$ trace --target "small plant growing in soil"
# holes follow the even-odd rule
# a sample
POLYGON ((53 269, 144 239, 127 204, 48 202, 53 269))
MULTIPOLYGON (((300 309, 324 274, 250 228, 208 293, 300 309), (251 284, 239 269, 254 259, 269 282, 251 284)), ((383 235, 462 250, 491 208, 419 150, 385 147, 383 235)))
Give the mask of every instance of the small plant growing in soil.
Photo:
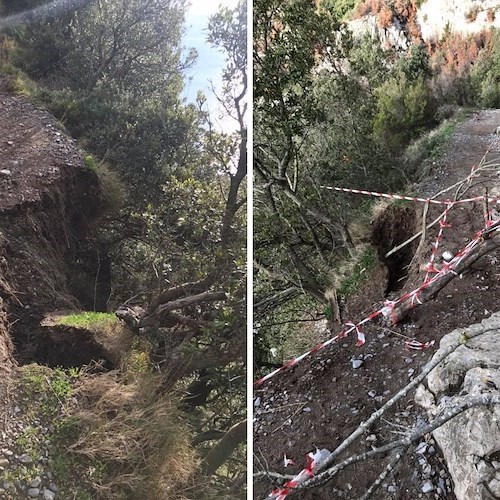
POLYGON ((92 155, 85 155, 83 159, 84 165, 89 169, 97 173, 97 166, 95 161, 92 155))

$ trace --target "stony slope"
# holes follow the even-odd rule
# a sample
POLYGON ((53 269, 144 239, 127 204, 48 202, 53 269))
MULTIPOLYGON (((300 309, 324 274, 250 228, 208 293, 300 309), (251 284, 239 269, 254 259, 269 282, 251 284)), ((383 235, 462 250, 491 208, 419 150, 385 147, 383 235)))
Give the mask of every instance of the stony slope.
MULTIPOLYGON (((389 328, 378 322, 367 324, 364 330, 368 342, 361 348, 355 348, 353 338, 348 338, 276 377, 255 391, 255 469, 260 472, 267 467, 282 474, 295 474, 303 467, 305 454, 316 447, 333 449, 364 420, 399 389, 403 383, 416 375, 436 349, 409 351, 403 347, 404 336, 415 338, 422 342, 439 339, 451 330, 480 321, 500 308, 500 276, 498 272, 500 252, 496 251, 477 262, 469 273, 452 281, 435 299, 414 310, 400 325, 389 328), (283 456, 296 460, 297 465, 284 468, 283 456), (353 369, 352 359, 362 360, 361 368, 353 369)), ((489 158, 500 158, 500 143, 494 132, 500 121, 500 110, 486 110, 474 114, 457 127, 441 160, 434 164, 428 179, 415 186, 415 194, 426 195, 435 194, 458 180, 466 178, 472 166, 480 161, 486 149, 491 145, 489 158)), ((401 466, 394 475, 383 482, 383 487, 373 497, 381 499, 454 498, 452 482, 436 443, 429 441, 426 449, 431 451, 423 457, 415 452, 416 444, 404 458, 401 466)), ((408 276, 401 282, 403 289, 395 290, 383 298, 372 292, 381 288, 368 282, 348 309, 348 320, 359 321, 382 305, 384 298, 396 298, 405 290, 413 290, 423 281, 424 275, 419 267, 428 260, 437 229, 429 230, 421 253, 410 270, 399 268, 399 277, 408 276)), ((297 496, 301 498, 327 499, 336 498, 359 499, 381 471, 381 464, 376 461, 349 468, 335 480, 323 486, 297 496)), ((387 416, 387 421, 370 429, 350 452, 363 452, 389 441, 398 431, 398 426, 411 427, 427 418, 424 412, 416 407, 411 394, 387 416)), ((441 249, 458 252, 482 224, 482 204, 471 204, 450 211, 451 229, 446 230, 441 249)), ((403 225, 416 232, 420 229, 422 208, 408 211, 404 221, 400 212, 397 220, 386 215, 387 224, 403 225)), ((468 194, 482 193, 485 186, 498 189, 498 168, 482 174, 468 194)), ((273 487, 273 481, 263 476, 255 484, 255 498, 263 498, 273 487)), ((374 242, 383 243, 383 225, 375 224, 374 242)), ((442 210, 430 208, 427 221, 433 220, 442 210)))

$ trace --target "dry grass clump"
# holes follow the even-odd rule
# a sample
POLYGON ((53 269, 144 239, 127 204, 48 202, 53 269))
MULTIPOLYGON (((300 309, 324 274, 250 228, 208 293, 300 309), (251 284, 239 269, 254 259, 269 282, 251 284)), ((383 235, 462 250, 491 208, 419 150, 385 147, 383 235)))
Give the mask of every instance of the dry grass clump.
POLYGON ((105 375, 85 377, 75 393, 82 407, 76 414, 80 430, 77 440, 69 447, 70 451, 83 455, 91 461, 104 464, 105 473, 103 478, 93 485, 102 498, 139 498, 180 500, 184 498, 181 491, 187 488, 198 464, 195 452, 191 449, 188 430, 174 402, 166 397, 157 397, 151 387, 156 384, 151 381, 126 385, 115 371, 105 375))

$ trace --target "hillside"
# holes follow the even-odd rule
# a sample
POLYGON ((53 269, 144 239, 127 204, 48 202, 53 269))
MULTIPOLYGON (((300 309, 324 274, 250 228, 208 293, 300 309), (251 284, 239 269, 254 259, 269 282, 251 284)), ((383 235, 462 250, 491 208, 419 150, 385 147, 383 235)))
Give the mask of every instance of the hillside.
POLYGON ((125 490, 132 494, 135 490, 148 491, 151 499, 167 490, 178 499, 184 496, 173 492, 180 483, 185 487, 197 462, 190 447, 187 429, 179 422, 177 404, 150 389, 158 382, 147 375, 147 361, 132 333, 113 313, 95 312, 96 307, 103 310, 108 298, 110 277, 105 248, 97 242, 95 233, 104 202, 99 177, 86 163, 76 142, 53 116, 24 97, 14 96, 6 91, 7 78, 0 79, 0 277, 0 354, 1 358, 0 411, 3 416, 0 422, 0 497, 7 499, 38 498, 115 498, 125 490), (165 468, 178 470, 173 478, 163 478, 165 468), (126 481, 120 479, 127 469, 126 481), (133 473, 138 466, 142 472, 133 473))
MULTIPOLYGON (((84 165, 81 153, 56 119, 45 111, 36 107, 23 97, 14 97, 6 91, 7 79, 1 77, 0 82, 0 192, 1 275, 2 317, 9 319, 2 331, 2 351, 1 413, 6 417, 1 421, 2 453, 3 498, 9 498, 9 482, 6 474, 15 464, 10 447, 19 433, 16 418, 21 395, 14 389, 18 379, 17 364, 35 362, 48 363, 53 367, 67 365, 63 352, 59 357, 46 355, 56 349, 56 344, 48 345, 40 324, 45 314, 58 310, 80 310, 88 297, 106 287, 104 275, 92 266, 92 258, 86 263, 92 273, 85 276, 82 272, 82 249, 96 250, 92 230, 103 203, 99 182, 96 174, 84 165), (77 287, 75 275, 82 277, 77 287), (99 282, 99 287, 94 291, 94 283, 99 282), (92 290, 82 288, 84 282, 92 290)), ((92 353, 85 353, 84 342, 73 346, 79 352, 80 366, 91 361, 92 353)), ((16 450, 16 456, 23 455, 22 450, 16 450)))
MULTIPOLYGON (((452 330, 478 322, 500 309, 500 283, 497 271, 500 254, 498 249, 477 261, 469 271, 457 277, 433 299, 415 308, 404 320, 393 326, 377 319, 362 326, 367 342, 358 349, 351 335, 314 354, 255 388, 254 398, 255 422, 255 471, 261 474, 256 481, 255 498, 264 498, 280 481, 266 476, 265 470, 293 476, 304 467, 306 454, 317 447, 332 450, 407 382, 415 378, 432 355, 436 347, 413 351, 404 348, 404 341, 413 338, 423 343, 433 340, 438 344, 441 337, 452 330), (297 463, 284 468, 283 455, 297 463)), ((393 300, 420 285, 426 274, 420 269, 429 259, 438 228, 429 229, 420 249, 417 238, 404 258, 395 254, 386 261, 383 256, 422 228, 422 205, 404 202, 389 202, 373 220, 371 239, 388 270, 388 279, 379 274, 369 276, 345 308, 348 320, 357 322, 379 308, 386 299, 393 300), (386 294, 380 296, 381 280, 385 280, 386 294)), ((467 197, 484 194, 485 187, 491 193, 498 193, 498 163, 500 143, 494 131, 500 122, 500 110, 485 110, 474 113, 455 129, 443 154, 429 165, 431 174, 413 187, 412 196, 430 197, 468 177, 473 165, 478 165, 487 150, 486 162, 492 162, 469 186, 467 197)), ((426 447, 432 450, 423 456, 414 442, 394 473, 385 478, 373 497, 382 499, 454 498, 453 483, 436 442, 427 438, 426 447)), ((414 403, 411 392, 377 424, 366 431, 341 458, 364 452, 387 443, 404 430, 427 421, 426 413, 414 403)), ((360 499, 383 469, 376 459, 349 467, 330 482, 297 495, 301 498, 329 499, 333 498, 360 499)), ((483 208, 480 203, 463 204, 450 210, 447 222, 452 226, 445 229, 437 257, 446 250, 455 253, 482 227, 483 208)), ((442 212, 442 207, 430 207, 427 216, 428 223, 442 212)), ((326 340, 338 332, 328 330, 320 340, 326 340)), ((456 190, 440 196, 443 200, 456 190)), ((346 200, 356 195, 345 194, 346 200)))

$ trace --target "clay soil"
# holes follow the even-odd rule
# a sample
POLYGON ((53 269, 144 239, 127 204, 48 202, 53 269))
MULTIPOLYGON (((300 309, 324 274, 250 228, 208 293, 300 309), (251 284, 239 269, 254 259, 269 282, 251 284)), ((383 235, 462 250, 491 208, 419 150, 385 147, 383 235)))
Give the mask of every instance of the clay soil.
MULTIPOLYGON (((46 312, 58 307, 73 307, 78 304, 68 291, 66 266, 72 257, 79 238, 87 229, 100 200, 96 174, 84 167, 81 154, 75 143, 54 117, 24 97, 11 95, 8 91, 8 78, 0 75, 0 414, 5 415, 5 396, 9 381, 14 374, 15 362, 30 362, 30 339, 34 338, 41 319, 46 312)), ((3 423, 0 418, 0 443, 3 423)))
MULTIPOLYGON (((254 394, 255 407, 254 424, 254 472, 271 471, 288 475, 296 475, 305 465, 305 454, 318 447, 332 450, 416 374, 435 352, 442 336, 451 331, 480 321, 500 308, 500 250, 481 258, 466 274, 456 278, 431 301, 415 309, 398 325, 388 327, 377 320, 363 328, 367 341, 363 347, 356 349, 354 337, 344 339, 258 387, 254 394), (413 351, 405 349, 403 335, 424 342, 434 339, 437 344, 427 350, 413 351), (284 453, 297 463, 284 469, 284 453), (361 368, 353 369, 351 361, 356 358, 364 360, 361 368)), ((431 176, 414 187, 414 195, 431 196, 467 177, 472 165, 478 164, 489 147, 491 160, 500 158, 500 140, 493 134, 500 121, 500 110, 486 110, 474 114, 457 126, 441 159, 433 166, 431 176)), ((430 479, 436 485, 440 476, 450 487, 444 492, 421 493, 426 477, 414 449, 419 444, 415 442, 404 456, 395 472, 387 477, 372 498, 410 500, 420 498, 439 498, 454 499, 453 484, 437 446, 425 457, 432 469, 430 479)), ((348 319, 358 321, 380 308, 386 298, 393 299, 421 285, 425 274, 418 268, 428 261, 437 230, 437 225, 428 231, 427 237, 411 268, 403 268, 408 257, 387 263, 390 268, 390 284, 386 297, 380 296, 380 283, 367 281, 358 295, 348 305, 348 319)), ((346 469, 333 480, 316 488, 295 493, 292 497, 308 499, 359 499, 385 467, 387 459, 382 457, 346 469)), ((411 428, 428 418, 414 403, 411 392, 378 424, 367 432, 343 457, 366 451, 398 438, 402 428, 411 428)), ((438 256, 445 250, 455 253, 464 246, 483 225, 483 206, 478 202, 452 208, 449 215, 450 228, 446 228, 438 256)), ((498 189, 498 167, 475 179, 474 184, 465 197, 484 193, 484 188, 498 189)), ((422 223, 422 206, 398 214, 400 224, 411 233, 420 230, 422 223)), ((254 498, 264 499, 280 482, 264 475, 254 481, 254 498)), ((385 214, 386 222, 374 221, 373 242, 381 246, 387 239, 382 232, 399 221, 385 214)), ((429 223, 442 212, 443 207, 431 207, 427 216, 429 223)), ((440 199, 452 198, 455 191, 450 191, 440 199)), ((416 250, 418 239, 412 251, 416 250)))

